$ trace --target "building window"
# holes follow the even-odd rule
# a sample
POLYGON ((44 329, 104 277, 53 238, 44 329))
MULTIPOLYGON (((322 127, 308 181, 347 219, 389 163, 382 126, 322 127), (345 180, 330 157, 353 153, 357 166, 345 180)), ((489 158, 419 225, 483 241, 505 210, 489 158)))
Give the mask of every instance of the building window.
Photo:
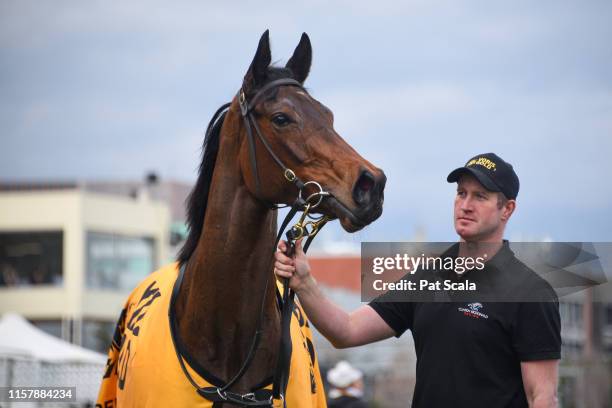
POLYGON ((611 304, 607 304, 605 310, 605 321, 606 325, 611 326, 612 326, 612 306, 611 304))
POLYGON ((107 353, 111 343, 116 324, 117 323, 111 322, 96 321, 90 320, 85 320, 82 324, 82 346, 89 349, 105 354, 107 353))
POLYGON ((31 322, 34 326, 43 331, 53 336, 62 339, 62 324, 61 320, 32 320, 31 322))
POLYGON ((143 279, 154 270, 154 244, 152 239, 144 237, 131 237, 107 233, 87 232, 87 252, 86 256, 87 262, 87 288, 102 288, 126 290, 131 290, 143 279))
POLYGON ((28 231, 26 232, 0 232, 0 286, 60 285, 63 279, 62 271, 63 265, 63 231, 28 231))
POLYGON ((579 303, 573 303, 572 305, 572 309, 574 326, 580 328, 584 327, 583 326, 583 305, 579 303))
POLYGON ((563 327, 579 328, 583 328, 583 305, 579 303, 567 302, 561 302, 559 306, 562 322, 563 327))
POLYGON ((583 350, 583 345, 576 341, 564 341, 562 345, 562 358, 574 358, 578 357, 582 354, 583 350))

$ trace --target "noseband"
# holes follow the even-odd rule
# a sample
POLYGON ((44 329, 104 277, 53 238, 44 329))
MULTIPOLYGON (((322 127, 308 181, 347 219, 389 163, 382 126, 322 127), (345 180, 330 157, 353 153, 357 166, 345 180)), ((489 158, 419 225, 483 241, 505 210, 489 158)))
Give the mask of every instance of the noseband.
MULTIPOLYGON (((313 217, 309 212, 320 204, 324 198, 331 195, 316 181, 303 182, 292 169, 288 168, 273 151, 254 118, 252 112, 256 105, 269 90, 282 86, 294 86, 304 90, 301 83, 288 77, 269 82, 258 91, 249 102, 242 88, 239 92, 238 100, 247 135, 251 167, 255 180, 257 195, 262 196, 256 156, 256 145, 252 130, 255 129, 255 134, 274 161, 281 169, 285 179, 297 186, 298 194, 282 224, 276 237, 274 248, 276 248, 285 230, 298 211, 304 211, 299 221, 288 230, 286 235, 289 246, 287 253, 291 257, 295 248, 295 241, 303 237, 307 237, 304 247, 305 253, 316 235, 328 220, 327 216, 313 217), (303 189, 310 184, 319 190, 303 198, 302 195, 303 189), (312 221, 306 221, 307 216, 312 221)), ((195 388, 199 395, 215 403, 225 402, 250 407, 272 407, 274 400, 280 400, 286 406, 285 397, 288 380, 292 348, 290 329, 291 318, 293 311, 295 294, 289 287, 288 279, 283 279, 283 289, 281 309, 281 337, 280 350, 274 377, 272 391, 263 390, 253 393, 241 394, 230 390, 246 372, 255 354, 262 332, 261 328, 270 278, 268 274, 263 295, 255 333, 247 356, 237 374, 222 387, 199 387, 185 366, 184 358, 175 347, 180 365, 186 377, 195 388)), ((185 267, 183 266, 180 271, 172 293, 170 312, 171 333, 174 344, 178 335, 173 314, 173 306, 180 289, 185 267)), ((220 107, 211 120, 207 130, 208 135, 218 119, 229 107, 229 103, 220 107)), ((273 204, 271 208, 276 209, 284 206, 273 204)))

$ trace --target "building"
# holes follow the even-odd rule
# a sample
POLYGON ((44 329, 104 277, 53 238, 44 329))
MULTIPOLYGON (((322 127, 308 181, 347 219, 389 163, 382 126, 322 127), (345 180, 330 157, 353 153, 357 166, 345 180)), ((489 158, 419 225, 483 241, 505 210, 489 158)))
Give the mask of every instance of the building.
MULTIPOLYGON (((45 331, 75 344, 103 352, 107 350, 119 313, 129 292, 147 275, 172 259, 174 249, 170 241, 173 223, 173 207, 166 201, 155 198, 155 194, 172 193, 172 186, 153 186, 149 183, 102 183, 0 184, 0 313, 17 312, 45 331)), ((188 185, 182 185, 183 199, 189 189, 188 185)))
POLYGON ((560 302, 560 310, 562 326, 562 358, 559 371, 559 392, 562 407, 587 408, 610 407, 612 403, 612 303, 604 301, 593 293, 606 291, 610 293, 612 286, 608 283, 595 288, 590 288, 563 297, 560 302))

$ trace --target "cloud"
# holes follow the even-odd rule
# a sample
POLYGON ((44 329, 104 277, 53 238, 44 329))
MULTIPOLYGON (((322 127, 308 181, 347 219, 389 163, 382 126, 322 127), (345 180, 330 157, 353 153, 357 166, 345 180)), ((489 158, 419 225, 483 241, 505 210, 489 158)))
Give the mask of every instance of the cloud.
POLYGON ((176 2, 38 2, 25 0, 0 2, 0 119, 3 147, 0 151, 0 172, 3 178, 139 177, 148 169, 193 181, 203 130, 214 110, 236 93, 263 29, 271 28, 273 59, 283 63, 291 54, 303 30, 310 34, 314 49, 313 69, 307 84, 313 95, 334 110, 338 132, 366 158, 383 168, 388 176, 385 213, 380 221, 353 239, 390 236, 408 239, 418 225, 425 226, 431 238, 454 237, 448 211, 453 189, 444 180, 448 171, 476 153, 494 150, 515 164, 521 178, 521 211, 514 224, 515 232, 569 239, 580 231, 610 240, 612 218, 601 215, 612 208, 612 189, 602 178, 611 173, 612 123, 612 57, 607 39, 612 35, 609 19, 612 4, 601 1, 583 3, 514 1, 510 3, 437 1, 323 2, 290 5, 285 2, 176 2))
POLYGON ((447 115, 456 115, 470 111, 473 107, 473 102, 466 90, 454 84, 436 83, 418 83, 389 87, 363 88, 348 90, 341 90, 322 94, 321 100, 334 109, 336 120, 336 127, 348 133, 360 135, 367 133, 373 128, 377 128, 391 120, 400 120, 404 122, 428 120, 447 115))

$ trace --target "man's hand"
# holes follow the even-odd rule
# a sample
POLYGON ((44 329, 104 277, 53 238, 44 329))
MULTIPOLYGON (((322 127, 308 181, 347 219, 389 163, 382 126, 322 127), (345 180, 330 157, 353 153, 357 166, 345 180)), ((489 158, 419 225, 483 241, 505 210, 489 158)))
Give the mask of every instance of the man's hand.
POLYGON ((310 272, 310 266, 302 248, 302 243, 299 239, 296 243, 294 256, 290 258, 285 254, 288 247, 287 242, 281 241, 278 246, 278 250, 275 254, 276 261, 274 271, 277 277, 290 278, 289 285, 299 296, 300 303, 310 320, 321 333, 337 348, 343 348, 357 346, 388 338, 396 334, 372 307, 365 305, 349 314, 327 299, 316 283, 310 272))
POLYGON ((314 279, 310 273, 310 266, 306 256, 302 248, 302 239, 295 242, 295 251, 292 259, 285 254, 288 248, 288 242, 281 240, 278 245, 278 250, 275 254, 275 267, 274 271, 277 277, 285 278, 289 278, 289 287, 298 293, 307 286, 314 283, 314 279))

